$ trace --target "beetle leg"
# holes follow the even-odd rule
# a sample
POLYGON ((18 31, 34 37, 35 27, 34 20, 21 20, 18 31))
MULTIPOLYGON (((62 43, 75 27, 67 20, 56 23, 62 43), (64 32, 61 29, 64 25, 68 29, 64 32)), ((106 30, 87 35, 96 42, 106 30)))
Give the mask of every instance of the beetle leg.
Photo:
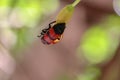
POLYGON ((36 37, 40 37, 45 34, 43 33, 46 33, 47 29, 45 29, 41 31, 43 32, 39 33, 41 34, 36 37))
POLYGON ((57 21, 52 21, 54 22, 49 23, 49 28, 51 28, 51 25, 57 21))
POLYGON ((42 37, 40 36, 44 35, 45 32, 41 32, 40 35, 36 36, 38 37, 42 37))
POLYGON ((45 33, 47 33, 45 32, 49 29, 43 29, 42 32, 45 33))

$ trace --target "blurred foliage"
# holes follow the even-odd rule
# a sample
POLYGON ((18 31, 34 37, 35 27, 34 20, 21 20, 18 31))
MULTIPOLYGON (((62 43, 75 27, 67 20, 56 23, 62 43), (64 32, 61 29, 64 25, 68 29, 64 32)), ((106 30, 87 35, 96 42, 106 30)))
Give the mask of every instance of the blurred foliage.
POLYGON ((18 8, 18 12, 20 15, 20 19, 21 17, 22 22, 30 26, 34 24, 36 24, 36 21, 37 23, 40 19, 41 18, 44 16, 42 15, 49 14, 55 10, 56 8, 57 10, 58 2, 57 0, 33 0, 35 1, 31 0, 25 0, 27 1, 23 0, 19 0, 19 1, 16 5, 17 10, 18 8), (55 3, 53 6, 53 1, 55 3))
POLYGON ((21 48, 23 49, 32 42, 33 38, 31 39, 31 37, 32 36, 30 32, 30 29, 29 28, 22 28, 18 30, 11 30, 16 33, 15 34, 17 35, 17 41, 12 50, 13 50, 13 53, 16 53, 19 52, 21 50, 21 48), (30 36, 31 35, 31 36, 30 36))
POLYGON ((78 75, 77 80, 98 80, 99 76, 100 78, 101 73, 100 69, 96 67, 90 67, 86 68, 84 72, 82 74, 78 75))
POLYGON ((113 57, 117 48, 119 44, 120 38, 120 17, 119 17, 115 15, 110 15, 112 16, 107 17, 105 21, 101 24, 98 24, 91 27, 93 28, 91 28, 85 32, 81 41, 80 47, 78 49, 78 53, 80 53, 82 51, 85 58, 86 59, 87 59, 90 64, 95 64, 102 63, 107 61, 113 57))
POLYGON ((69 76, 68 75, 64 73, 65 74, 60 75, 57 80, 71 80, 69 76))
MULTIPOLYGON (((27 46, 27 45, 31 43, 35 37, 37 37, 37 34, 36 36, 34 35, 33 34, 37 33, 35 32, 38 25, 39 24, 41 24, 41 20, 52 13, 54 11, 58 8, 59 2, 58 4, 58 0, 16 0, 18 1, 14 0, 1 0, 0 3, 0 25, 1 23, 0 30, 1 30, 0 35, 1 33, 0 38, 0 42, 2 39, 4 44, 5 43, 5 39, 9 40, 9 43, 13 42, 10 40, 15 38, 11 37, 11 39, 4 38, 5 34, 9 34, 7 32, 3 34, 3 30, 7 29, 10 33, 11 31, 14 32, 10 35, 15 35, 17 41, 14 44, 14 46, 11 46, 12 53, 16 53, 27 46)), ((6 36, 6 37, 10 38, 7 36, 6 36)))
POLYGON ((116 13, 120 16, 120 0, 113 0, 113 7, 116 13))
MULTIPOLYGON (((34 37, 37 37, 37 35, 33 35, 35 32, 37 25, 37 24, 41 24, 41 22, 42 18, 48 15, 57 9, 59 4, 58 5, 58 0, 1 0, 0 3, 0 25, 1 23, 0 30, 0 43, 4 44, 5 47, 9 49, 10 48, 12 52, 12 53, 16 53, 27 46, 33 41, 34 37)), ((92 26, 93 27, 86 31, 82 38, 81 43, 78 49, 78 53, 81 54, 81 52, 90 64, 97 64, 105 62, 109 60, 113 57, 118 46, 120 42, 120 17, 119 17, 115 15, 112 15, 108 17, 107 18, 103 23, 92 26)), ((83 74, 79 74, 77 80, 95 80, 99 77, 101 73, 99 68, 95 67, 88 67, 83 74)), ((74 9, 74 6, 78 3, 72 3, 74 4, 67 5, 58 15, 56 19, 57 19, 57 22, 66 22, 69 20, 73 13, 74 9)), ((69 80, 68 76, 65 75, 60 78, 60 80, 69 80)), ((80 1, 78 0, 77 0, 75 1, 80 1)), ((0 46, 1 48, 1 44, 0 46)))
POLYGON ((103 26, 106 26, 108 30, 109 29, 114 29, 116 31, 112 31, 118 34, 120 33, 120 24, 119 20, 120 22, 120 17, 116 15, 110 15, 112 16, 108 16, 108 17, 104 23, 103 26))
POLYGON ((7 15, 8 10, 9 12, 10 1, 12 0, 1 0, 0 3, 0 20, 7 15))
POLYGON ((17 37, 16 34, 10 29, 12 28, 0 28, 0 43, 2 43, 5 48, 9 50, 13 48, 11 47, 14 47, 14 43, 15 45, 17 41, 17 37))
POLYGON ((109 36, 108 36, 106 31, 102 28, 98 26, 96 27, 94 27, 88 30, 85 34, 82 41, 81 47, 83 51, 85 58, 87 58, 89 62, 94 63, 99 63, 103 61, 108 57, 109 53, 110 49, 109 51, 110 47, 110 40, 109 36))

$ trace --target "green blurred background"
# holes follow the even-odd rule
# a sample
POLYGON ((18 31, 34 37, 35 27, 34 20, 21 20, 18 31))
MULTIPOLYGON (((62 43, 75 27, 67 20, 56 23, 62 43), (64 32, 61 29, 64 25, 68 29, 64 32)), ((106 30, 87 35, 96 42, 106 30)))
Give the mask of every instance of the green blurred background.
MULTIPOLYGON (((42 44, 40 39, 36 36, 40 34, 42 29, 47 27, 50 22, 54 21, 57 15, 62 8, 69 4, 75 0, 0 0, 0 80, 119 80, 120 70, 120 32, 120 16, 118 16, 119 13, 116 14, 115 7, 113 9, 113 0, 99 0, 95 1, 91 0, 82 0, 75 8, 72 18, 66 25, 67 26, 63 35, 63 39, 58 43, 54 45, 46 45, 42 44)), ((119 6, 120 4, 115 4, 119 6)), ((119 7, 118 8, 120 11, 119 7)))

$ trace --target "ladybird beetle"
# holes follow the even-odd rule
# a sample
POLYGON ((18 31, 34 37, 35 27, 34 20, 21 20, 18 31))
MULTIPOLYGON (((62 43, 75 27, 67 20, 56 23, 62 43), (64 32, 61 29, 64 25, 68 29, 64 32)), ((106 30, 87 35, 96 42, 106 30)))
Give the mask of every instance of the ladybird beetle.
POLYGON ((41 37, 41 40, 43 44, 47 44, 47 45, 51 44, 55 44, 55 43, 59 42, 62 37, 62 35, 66 26, 65 27, 65 23, 56 23, 56 21, 54 21, 50 23, 48 28, 47 29, 43 29, 39 36, 37 37, 41 37))

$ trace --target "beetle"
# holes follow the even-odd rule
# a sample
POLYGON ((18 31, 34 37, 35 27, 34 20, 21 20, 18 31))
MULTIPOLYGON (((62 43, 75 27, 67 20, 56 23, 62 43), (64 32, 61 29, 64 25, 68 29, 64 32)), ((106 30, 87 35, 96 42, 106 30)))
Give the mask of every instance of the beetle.
POLYGON ((66 27, 65 25, 67 24, 63 23, 56 23, 56 21, 54 21, 50 23, 48 28, 43 29, 41 33, 39 33, 41 34, 37 36, 40 37, 43 44, 50 45, 51 44, 55 44, 59 42, 62 37, 64 31, 66 27))

